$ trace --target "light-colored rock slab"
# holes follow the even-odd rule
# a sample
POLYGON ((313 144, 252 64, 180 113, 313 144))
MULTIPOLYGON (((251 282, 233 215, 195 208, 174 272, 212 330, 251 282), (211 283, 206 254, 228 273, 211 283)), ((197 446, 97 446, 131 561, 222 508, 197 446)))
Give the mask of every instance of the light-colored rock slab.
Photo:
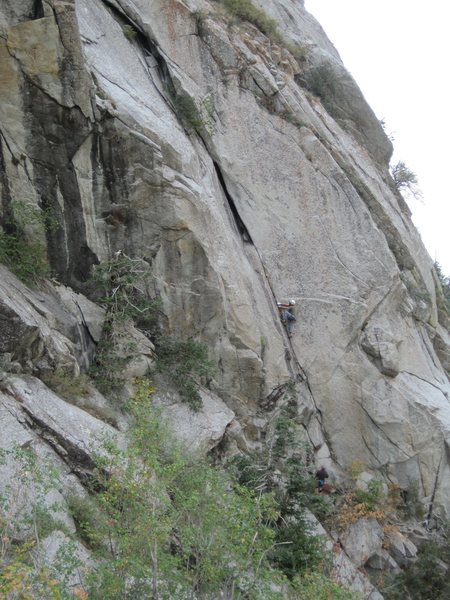
POLYGON ((345 532, 340 538, 344 548, 352 563, 358 567, 363 566, 370 558, 373 554, 377 554, 382 550, 383 538, 383 531, 381 526, 376 519, 360 519, 349 526, 345 532))
MULTIPOLYGON (((155 404, 161 407, 163 417, 166 418, 176 438, 184 444, 189 452, 207 452, 220 442, 228 426, 233 422, 235 415, 217 396, 207 390, 201 389, 200 394, 202 402, 202 407, 198 412, 194 412, 187 404, 181 402, 178 394, 171 392, 164 393, 159 391, 155 396, 155 404)), ((233 430, 237 433, 236 425, 233 430)))
POLYGON ((106 440, 111 439, 117 443, 121 443, 122 437, 114 428, 99 420, 79 408, 64 401, 48 388, 39 380, 30 376, 26 377, 10 376, 4 384, 4 388, 17 402, 24 413, 31 426, 40 431, 40 435, 56 448, 59 455, 76 469, 92 469, 94 465, 94 454, 106 455, 104 444, 106 440))

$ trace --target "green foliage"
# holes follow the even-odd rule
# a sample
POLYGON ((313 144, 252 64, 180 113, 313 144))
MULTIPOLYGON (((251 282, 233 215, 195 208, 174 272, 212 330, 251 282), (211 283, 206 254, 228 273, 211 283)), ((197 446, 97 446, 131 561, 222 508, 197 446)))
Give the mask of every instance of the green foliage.
POLYGON ((142 327, 154 325, 156 314, 159 304, 157 300, 151 300, 151 292, 150 288, 153 278, 148 264, 143 258, 132 258, 120 252, 112 259, 95 266, 90 281, 90 286, 101 295, 99 299, 102 305, 107 309, 109 320, 116 322, 123 322, 131 320, 142 327))
POLYGON ((7 233, 0 231, 0 262, 4 264, 20 279, 27 284, 35 282, 39 279, 45 277, 48 273, 48 265, 46 255, 46 247, 40 242, 33 242, 24 237, 22 233, 7 233))
POLYGON ((368 511, 374 511, 378 507, 380 502, 383 497, 383 483, 381 480, 373 479, 367 484, 367 490, 357 490, 355 493, 355 500, 357 504, 365 504, 368 511))
POLYGON ((295 520, 284 522, 277 527, 276 534, 276 544, 273 549, 270 556, 273 563, 276 567, 282 570, 287 577, 293 578, 300 573, 305 573, 310 571, 321 570, 320 565, 325 561, 325 549, 323 540, 316 536, 312 535, 311 527, 307 520, 304 516, 297 515, 295 520))
POLYGON ((90 287, 100 296, 99 301, 105 307, 107 312, 102 337, 96 352, 95 361, 90 370, 90 374, 101 392, 114 400, 119 396, 124 383, 124 369, 136 355, 136 348, 133 342, 127 341, 127 324, 133 323, 149 336, 155 333, 159 301, 151 298, 150 286, 153 280, 149 265, 144 259, 129 257, 121 252, 112 259, 96 266, 90 280, 90 287))
POLYGON ((278 30, 277 22, 273 19, 267 16, 264 11, 254 6, 250 0, 219 0, 225 7, 232 16, 238 19, 249 22, 256 26, 259 30, 274 41, 281 42, 282 37, 278 30))
POLYGON ((348 591, 329 579, 319 573, 309 573, 304 576, 296 578, 293 583, 295 591, 295 600, 363 600, 360 594, 348 591))
POLYGON ((188 94, 177 94, 173 99, 175 111, 187 127, 198 131, 202 129, 203 125, 203 121, 200 113, 193 99, 188 94))
POLYGON ((291 42, 284 42, 285 47, 297 61, 297 62, 301 64, 307 60, 308 56, 308 48, 300 44, 291 42))
POLYGON ((137 36, 139 32, 131 25, 127 24, 122 27, 122 30, 125 36, 129 41, 133 41, 137 36))
MULTIPOLYGON (((184 600, 226 597, 238 600, 324 600, 330 598, 350 600, 355 597, 312 569, 322 568, 323 554, 320 540, 309 535, 309 526, 305 519, 293 518, 294 508, 282 515, 276 491, 258 491, 237 483, 222 469, 211 465, 207 459, 189 452, 175 443, 159 413, 152 405, 153 386, 148 379, 136 380, 136 393, 129 405, 131 423, 127 445, 119 448, 110 440, 106 440, 91 485, 92 495, 81 497, 73 495, 67 499, 79 535, 92 553, 96 565, 89 567, 83 588, 70 589, 69 578, 80 566, 73 538, 62 545, 52 565, 44 568, 36 563, 33 548, 56 525, 40 505, 27 522, 32 536, 13 552, 10 538, 15 534, 10 529, 22 521, 20 510, 27 487, 31 480, 33 490, 42 490, 37 497, 58 485, 51 468, 42 472, 33 453, 17 449, 13 458, 21 464, 15 479, 0 500, 0 536, 2 569, 0 573, 0 595, 8 600, 66 600, 77 598, 84 600, 134 600, 138 598, 151 598, 155 600, 184 600)), ((2 453, 5 461, 12 453, 2 453)))
POLYGON ((416 198, 421 198, 421 193, 418 187, 418 182, 417 175, 407 167, 403 161, 400 161, 391 167, 391 172, 395 187, 400 192, 407 192, 416 198))
POLYGON ((198 390, 199 380, 211 378, 214 374, 215 370, 215 366, 213 362, 208 359, 208 351, 206 346, 200 342, 193 340, 182 341, 167 337, 161 337, 157 346, 158 356, 156 364, 156 370, 163 373, 169 374, 179 392, 181 397, 194 411, 198 411, 201 407, 201 398, 198 390))
POLYGON ((57 504, 48 505, 48 492, 58 486, 58 474, 51 463, 39 460, 33 450, 14 447, 10 450, 0 450, 0 466, 9 465, 5 472, 12 471, 10 476, 3 483, 0 498, 0 596, 8 600, 19 598, 23 600, 46 599, 63 600, 63 589, 55 578, 53 570, 40 564, 37 553, 41 540, 55 529, 61 529, 65 527, 55 519, 55 513, 59 508, 57 504))
POLYGON ((296 427, 297 410, 295 403, 295 382, 290 382, 283 397, 284 405, 274 424, 274 440, 271 448, 259 455, 235 457, 232 465, 237 481, 258 493, 271 493, 275 495, 280 511, 280 518, 274 528, 275 534, 275 543, 270 553, 271 563, 283 572, 290 579, 301 573, 316 569, 322 571, 326 558, 323 541, 313 533, 306 511, 307 508, 319 516, 329 515, 333 508, 333 503, 330 497, 316 493, 317 484, 314 477, 309 473, 310 448, 298 441, 296 427))
POLYGON ((208 95, 198 104, 188 95, 184 93, 178 93, 171 96, 175 111, 187 129, 191 129, 201 134, 205 131, 212 135, 214 131, 214 120, 215 106, 212 96, 208 95))
POLYGON ((134 345, 130 343, 120 346, 120 333, 115 326, 105 326, 102 338, 97 348, 94 361, 89 370, 89 374, 99 391, 111 400, 117 402, 120 400, 120 394, 123 388, 125 381, 124 372, 127 366, 133 359, 136 355, 134 345))
POLYGON ((84 374, 82 374, 76 377, 71 374, 59 369, 46 373, 41 377, 43 382, 52 390, 61 397, 70 401, 78 397, 88 396, 90 389, 90 380, 88 376, 84 374))
POLYGON ((16 553, 16 555, 3 566, 0 575, 0 596, 5 600, 63 600, 62 591, 58 581, 56 581, 45 567, 39 568, 28 562, 28 552, 21 551, 16 553))
POLYGON ((100 550, 102 539, 100 534, 100 530, 107 525, 102 520, 104 516, 99 507, 94 497, 88 496, 78 496, 74 493, 66 497, 67 506, 75 524, 77 533, 79 537, 88 548, 92 550, 100 550), (101 522, 103 527, 98 527, 101 522))
MULTIPOLYGON (((89 587, 89 599, 160 598, 214 598, 233 590, 234 598, 243 598, 241 587, 250 590, 248 598, 270 598, 269 594, 256 596, 251 590, 264 588, 264 579, 271 574, 267 555, 273 543, 274 533, 270 525, 279 517, 273 495, 258 496, 249 490, 233 484, 223 470, 213 467, 202 457, 191 455, 175 445, 158 413, 151 405, 152 386, 147 379, 139 383, 137 393, 129 408, 134 420, 127 449, 122 451, 110 444, 108 448, 110 456, 99 461, 96 502, 102 516, 83 520, 83 529, 91 527, 95 532, 85 531, 85 537, 90 540, 95 536, 96 553, 100 567, 91 572, 89 587)), ((83 511, 78 509, 79 520, 83 511)))
POLYGON ((3 227, 0 231, 0 262, 4 263, 17 277, 27 284, 31 284, 48 275, 49 269, 44 238, 46 232, 60 226, 48 210, 43 210, 35 206, 14 201, 10 205, 8 215, 4 220, 3 227))

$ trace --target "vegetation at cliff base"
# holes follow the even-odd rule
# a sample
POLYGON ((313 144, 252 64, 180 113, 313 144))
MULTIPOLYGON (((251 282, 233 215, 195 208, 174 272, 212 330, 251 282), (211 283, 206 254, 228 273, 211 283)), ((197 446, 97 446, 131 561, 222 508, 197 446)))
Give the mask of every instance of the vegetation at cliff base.
POLYGON ((74 494, 66 499, 76 526, 76 534, 51 517, 56 507, 46 505, 44 501, 50 469, 41 474, 32 451, 24 455, 21 474, 0 498, 0 524, 2 536, 0 563, 0 592, 5 599, 102 600, 134 600, 138 598, 156 600, 214 600, 220 597, 240 600, 356 600, 356 596, 340 587, 326 575, 320 539, 311 536, 307 527, 300 520, 290 531, 281 518, 283 508, 274 490, 257 490, 239 483, 226 471, 176 443, 158 411, 152 404, 153 386, 147 378, 136 382, 136 392, 129 406, 131 425, 126 446, 119 447, 112 439, 104 439, 102 453, 96 458, 96 470, 90 477, 91 495, 74 494), (64 531, 64 541, 55 562, 44 567, 42 563, 43 540, 56 529, 64 531), (78 539, 89 549, 92 560, 84 563, 77 554, 78 539), (35 500, 29 513, 21 506, 27 490, 34 490, 35 500), (294 544, 296 559, 292 561, 292 553, 284 554, 294 544), (23 524, 27 524, 26 535, 17 535, 23 524), (314 556, 307 546, 316 548, 314 556))
POLYGON ((445 521, 435 533, 434 539, 426 541, 420 549, 416 560, 409 567, 399 574, 387 578, 381 591, 386 600, 448 600, 450 596, 450 521, 445 521))

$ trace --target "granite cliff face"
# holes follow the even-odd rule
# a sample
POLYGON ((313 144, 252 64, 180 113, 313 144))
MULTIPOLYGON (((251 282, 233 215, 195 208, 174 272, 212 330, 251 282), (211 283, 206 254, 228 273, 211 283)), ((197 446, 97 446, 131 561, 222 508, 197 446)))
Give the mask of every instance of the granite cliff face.
POLYGON ((206 343, 219 368, 209 391, 204 391, 204 411, 190 421, 166 390, 160 390, 161 401, 169 402, 176 429, 195 444, 210 448, 222 439, 247 450, 264 445, 278 400, 288 383, 294 381, 306 441, 311 442, 317 459, 344 481, 354 460, 405 490, 416 481, 428 517, 450 515, 450 428, 449 339, 444 310, 438 311, 434 268, 388 171, 392 145, 323 31, 299 0, 260 0, 253 2, 277 22, 285 40, 274 42, 252 24, 230 19, 217 2, 202 0, 3 0, 0 12, 1 211, 5 231, 12 217, 18 222, 23 206, 55 218, 59 227, 44 227, 41 219, 27 221, 21 231, 44 244, 53 275, 59 281, 32 292, 2 267, 0 284, 1 350, 4 358, 2 430, 39 438, 64 461, 88 469, 88 455, 76 445, 101 425, 103 400, 95 399, 96 419, 77 406, 66 413, 69 425, 58 422, 66 414, 53 395, 48 402, 59 415, 37 402, 44 387, 38 380, 49 371, 62 367, 75 375, 91 364, 104 319, 101 309, 85 297, 90 268, 120 252, 146 260, 153 275, 152 295, 160 298, 164 332, 183 338, 194 337, 206 343), (297 325, 289 340, 279 320, 275 301, 292 298, 297 302, 297 325), (78 441, 65 439, 64 429, 79 428, 78 441))

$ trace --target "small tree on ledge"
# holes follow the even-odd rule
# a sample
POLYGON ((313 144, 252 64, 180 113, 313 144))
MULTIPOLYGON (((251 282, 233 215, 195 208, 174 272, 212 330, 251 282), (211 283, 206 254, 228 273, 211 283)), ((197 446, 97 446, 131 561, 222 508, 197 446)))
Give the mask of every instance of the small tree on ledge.
POLYGON ((421 199, 422 194, 418 186, 418 182, 417 175, 407 167, 403 161, 400 161, 391 167, 391 173, 396 189, 400 192, 406 192, 411 195, 416 199, 421 199))

